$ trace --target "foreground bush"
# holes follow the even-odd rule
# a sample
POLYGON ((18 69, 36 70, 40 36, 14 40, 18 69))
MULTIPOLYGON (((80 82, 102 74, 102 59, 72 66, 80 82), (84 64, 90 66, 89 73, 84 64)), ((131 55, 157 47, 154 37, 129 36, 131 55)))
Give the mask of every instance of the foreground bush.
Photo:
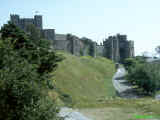
POLYGON ((31 39, 22 31, 14 25, 9 23, 2 27, 1 31, 2 35, 2 39, 0 41, 0 99, 0 120, 58 120, 62 119, 58 117, 57 114, 59 110, 56 105, 54 101, 51 100, 48 96, 48 90, 54 87, 50 81, 51 75, 50 77, 50 72, 54 70, 57 66, 57 62, 61 60, 49 47, 48 44, 41 44, 47 42, 44 40, 37 40, 36 44, 32 39, 31 39))

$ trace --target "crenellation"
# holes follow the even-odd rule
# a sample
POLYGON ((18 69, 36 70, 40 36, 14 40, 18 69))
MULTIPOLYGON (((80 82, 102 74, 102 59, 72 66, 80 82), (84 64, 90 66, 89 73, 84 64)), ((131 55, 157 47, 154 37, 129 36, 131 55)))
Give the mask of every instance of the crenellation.
POLYGON ((133 57, 134 57, 134 42, 132 41, 128 41, 127 39, 127 35, 122 35, 118 34, 114 36, 109 36, 108 39, 105 40, 103 44, 104 44, 104 56, 110 59, 111 59, 116 62, 120 62, 123 63, 123 62, 126 58, 133 57))
POLYGON ((42 16, 40 15, 35 15, 34 18, 34 23, 37 28, 42 29, 43 29, 43 25, 42 22, 43 24, 42 20, 42 16))
POLYGON ((102 42, 104 43, 100 45, 97 45, 97 43, 92 41, 93 40, 83 37, 84 38, 80 38, 74 35, 68 34, 57 34, 55 33, 55 29, 43 29, 43 22, 42 15, 35 15, 34 18, 20 18, 19 15, 15 14, 11 14, 10 17, 11 22, 13 23, 23 30, 26 31, 28 25, 32 24, 41 31, 42 36, 46 39, 50 40, 52 45, 51 45, 53 49, 58 50, 63 50, 78 56, 82 55, 91 55, 92 56, 95 57, 100 55, 108 58, 116 62, 123 62, 125 58, 132 57, 134 56, 134 41, 128 41, 127 39, 127 35, 124 35, 118 34, 114 36, 110 36, 102 42), (90 52, 93 52, 92 55, 91 54, 90 52))
POLYGON ((42 24, 43 24, 42 21, 42 16, 40 15, 35 15, 34 18, 20 18, 20 16, 16 14, 11 14, 10 17, 11 22, 13 23, 25 31, 26 31, 28 25, 31 24, 35 25, 38 29, 43 29, 42 24))
POLYGON ((43 37, 47 39, 52 41, 55 40, 55 29, 44 29, 40 32, 42 32, 43 37))

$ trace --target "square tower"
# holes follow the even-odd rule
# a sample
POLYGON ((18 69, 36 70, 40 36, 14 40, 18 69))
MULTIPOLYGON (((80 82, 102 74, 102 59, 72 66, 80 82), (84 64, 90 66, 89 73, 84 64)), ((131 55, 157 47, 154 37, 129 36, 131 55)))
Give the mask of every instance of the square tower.
POLYGON ((19 15, 15 14, 11 14, 10 17, 11 22, 16 25, 19 26, 20 26, 20 20, 19 15))
POLYGON ((34 25, 38 28, 42 30, 43 29, 42 22, 42 16, 40 15, 35 15, 34 18, 34 25))

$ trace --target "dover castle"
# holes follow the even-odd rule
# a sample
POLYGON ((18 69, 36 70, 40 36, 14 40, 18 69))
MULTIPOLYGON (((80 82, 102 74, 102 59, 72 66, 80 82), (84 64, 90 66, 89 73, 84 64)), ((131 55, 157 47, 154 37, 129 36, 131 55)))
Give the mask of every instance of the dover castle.
POLYGON ((90 55, 94 57, 99 56, 103 56, 108 58, 116 62, 123 62, 125 58, 134 57, 134 42, 132 41, 127 40, 127 36, 118 34, 114 36, 110 36, 103 41, 103 44, 98 45, 97 43, 90 39, 85 37, 81 38, 78 37, 74 35, 68 34, 57 34, 55 33, 55 29, 43 29, 43 20, 41 15, 35 15, 34 18, 20 18, 19 15, 12 14, 11 16, 10 14, 10 21, 14 24, 16 25, 23 30, 26 31, 27 26, 31 24, 32 24, 41 31, 41 34, 47 39, 51 41, 53 49, 58 50, 62 50, 70 53, 77 56, 84 55, 90 55))

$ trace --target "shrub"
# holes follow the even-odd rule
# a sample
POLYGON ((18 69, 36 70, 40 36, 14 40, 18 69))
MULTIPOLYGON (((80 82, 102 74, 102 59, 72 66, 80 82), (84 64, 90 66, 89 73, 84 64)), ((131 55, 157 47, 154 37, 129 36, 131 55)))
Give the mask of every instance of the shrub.
POLYGON ((138 63, 141 64, 146 63, 145 58, 142 56, 137 56, 134 58, 129 58, 125 59, 123 64, 125 68, 125 69, 129 71, 131 67, 132 68, 136 66, 135 65, 138 63))
POLYGON ((36 43, 30 39, 26 34, 14 25, 12 23, 8 23, 2 27, 1 31, 2 35, 2 39, 0 41, 0 99, 0 119, 3 120, 51 120, 53 119, 58 120, 62 119, 57 116, 59 110, 56 105, 54 101, 51 100, 48 96, 48 92, 50 88, 54 88, 50 83, 51 77, 49 73, 57 68, 57 63, 60 59, 53 51, 49 49, 48 45, 41 45, 40 42, 46 42, 42 40, 37 40, 38 42, 36 43))
POLYGON ((123 64, 126 70, 129 70, 130 67, 134 67, 137 61, 135 60, 137 59, 132 58, 128 58, 124 60, 124 64, 123 64))
POLYGON ((134 67, 131 67, 129 72, 127 76, 127 80, 133 85, 137 85, 136 86, 144 91, 144 93, 151 94, 149 95, 154 94, 155 94, 155 93, 158 89, 159 87, 160 89, 160 65, 151 64, 145 63, 141 64, 143 63, 136 63, 134 67))

